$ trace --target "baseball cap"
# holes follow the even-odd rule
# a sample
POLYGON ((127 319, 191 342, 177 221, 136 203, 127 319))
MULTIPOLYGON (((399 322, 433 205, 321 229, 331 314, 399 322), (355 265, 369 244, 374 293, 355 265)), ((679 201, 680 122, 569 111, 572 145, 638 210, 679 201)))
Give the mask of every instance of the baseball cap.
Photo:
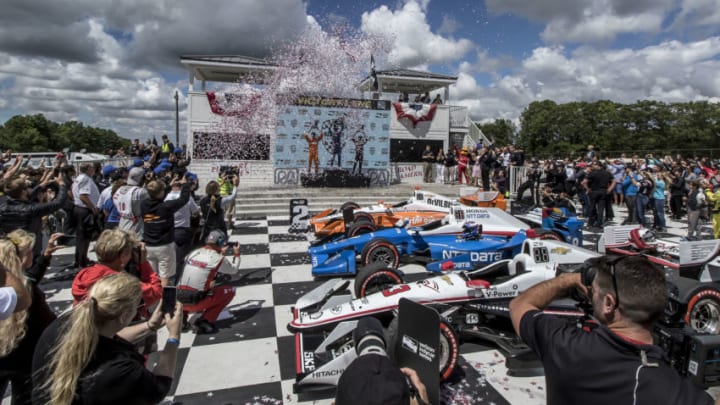
POLYGON ((187 171, 185 175, 188 180, 193 181, 197 180, 197 175, 193 173, 187 171))
POLYGON ((105 165, 102 170, 102 174, 104 177, 108 177, 111 173, 117 170, 117 168, 112 165, 105 165))
POLYGON ((139 167, 134 167, 129 171, 127 180, 127 184, 133 186, 139 186, 142 182, 144 177, 144 173, 145 173, 144 169, 139 167))
POLYGON ((361 404, 365 405, 404 404, 409 403, 410 397, 409 388, 405 377, 399 369, 387 356, 378 354, 364 354, 354 360, 341 375, 337 386, 336 405, 350 405, 361 404))
POLYGON ((138 167, 144 166, 143 165, 145 160, 138 158, 134 160, 133 165, 133 166, 138 167))
POLYGON ((161 165, 157 167, 153 170, 153 171, 155 175, 157 175, 167 170, 167 168, 161 165))
POLYGON ((178 153, 182 153, 184 149, 177 147, 173 150, 173 153, 177 154, 178 153))
POLYGON ((216 245, 221 247, 225 245, 227 237, 226 236, 222 231, 216 230, 214 230, 210 232, 206 238, 206 243, 209 244, 216 244, 216 245))

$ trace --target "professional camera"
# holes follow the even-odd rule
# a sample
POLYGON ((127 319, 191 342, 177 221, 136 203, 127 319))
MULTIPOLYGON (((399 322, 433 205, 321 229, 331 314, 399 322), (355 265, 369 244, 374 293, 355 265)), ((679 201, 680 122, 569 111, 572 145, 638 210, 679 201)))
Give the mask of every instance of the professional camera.
POLYGON ((232 166, 221 166, 219 172, 221 177, 226 176, 230 177, 238 175, 238 171, 236 167, 232 166))
MULTIPOLYGON (((686 324, 683 316, 687 310, 687 303, 682 300, 678 287, 674 283, 668 282, 669 299, 663 316, 655 325, 653 333, 654 343, 663 349, 669 365, 697 386, 703 388, 720 385, 720 335, 698 333, 686 324)), ((580 270, 582 283, 588 287, 592 284, 596 271, 591 265, 585 263, 580 270)), ((579 307, 589 316, 592 312, 592 304, 587 298, 576 293, 572 297, 579 302, 579 307)))

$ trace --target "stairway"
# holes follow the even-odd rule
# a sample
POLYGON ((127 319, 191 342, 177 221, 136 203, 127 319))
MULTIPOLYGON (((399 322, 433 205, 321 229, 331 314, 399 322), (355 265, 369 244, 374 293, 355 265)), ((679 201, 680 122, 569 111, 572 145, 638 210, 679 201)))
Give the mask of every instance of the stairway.
MULTIPOLYGON (((240 219, 261 216, 289 216, 289 204, 291 199, 300 198, 307 198, 310 213, 316 213, 328 208, 338 208, 344 203, 350 201, 356 202, 362 207, 376 204, 380 201, 394 204, 408 199, 412 194, 416 186, 408 184, 400 184, 384 187, 356 188, 275 188, 239 190, 236 200, 236 217, 240 219)), ((418 185, 417 187, 450 197, 457 197, 460 186, 454 185, 429 184, 418 185)))

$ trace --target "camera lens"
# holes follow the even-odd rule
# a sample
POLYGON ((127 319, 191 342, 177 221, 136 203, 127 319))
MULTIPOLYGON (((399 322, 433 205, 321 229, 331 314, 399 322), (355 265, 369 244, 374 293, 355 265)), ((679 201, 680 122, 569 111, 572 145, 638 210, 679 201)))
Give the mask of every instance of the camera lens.
POLYGON ((382 354, 386 354, 383 328, 379 320, 373 317, 367 317, 360 319, 356 328, 353 333, 353 337, 355 344, 355 349, 359 356, 370 353, 382 354))

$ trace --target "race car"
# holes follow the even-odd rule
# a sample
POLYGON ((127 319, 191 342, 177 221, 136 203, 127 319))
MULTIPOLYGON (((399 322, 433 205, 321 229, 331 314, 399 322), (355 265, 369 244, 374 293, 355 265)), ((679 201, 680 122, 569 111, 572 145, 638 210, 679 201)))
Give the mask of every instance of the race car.
MULTIPOLYGON (((438 221, 419 227, 396 227, 342 239, 316 246, 309 248, 313 276, 353 275, 357 273, 356 262, 358 255, 362 266, 380 262, 391 268, 398 268, 400 261, 428 263, 474 252, 468 258, 472 260, 472 267, 477 268, 501 259, 513 257, 523 240, 528 237, 558 239, 551 230, 526 229, 527 225, 501 210, 494 208, 477 208, 455 205, 450 208, 451 213, 442 221, 438 221), (487 232, 485 223, 494 223, 493 231, 487 232)), ((573 237, 580 238, 581 231, 577 231, 573 237)))
POLYGON ((319 237, 341 234, 352 236, 358 234, 358 229, 364 230, 365 228, 350 229, 350 225, 359 223, 372 224, 374 229, 393 226, 399 221, 408 221, 410 226, 418 226, 441 219, 449 213, 449 207, 459 202, 429 191, 415 190, 413 194, 408 200, 395 204, 388 204, 381 202, 375 205, 362 208, 354 202, 347 202, 341 206, 339 210, 329 208, 310 218, 310 225, 315 235, 319 237))
MULTIPOLYGON (((519 367, 509 360, 531 356, 528 348, 512 335, 505 335, 489 327, 489 321, 495 318, 507 319, 509 315, 508 305, 510 300, 524 290, 559 273, 576 271, 582 262, 599 254, 561 242, 550 240, 525 240, 522 244, 521 252, 512 259, 501 260, 478 270, 450 272, 416 282, 397 285, 354 300, 348 293, 349 280, 330 280, 298 299, 293 309, 293 319, 288 325, 288 329, 296 334, 296 392, 334 386, 342 372, 356 356, 351 335, 358 319, 369 315, 383 319, 390 328, 390 340, 392 340, 392 313, 398 306, 401 297, 436 308, 441 315, 440 368, 441 379, 448 378, 457 364, 460 342, 470 338, 481 339, 495 344, 508 355, 508 368, 519 367)), ((577 318, 583 313, 575 307, 575 301, 559 301, 547 309, 577 318)))
MULTIPOLYGON (((451 206, 461 203, 469 206, 482 207, 491 207, 506 211, 506 203, 504 198, 499 192, 480 192, 477 188, 465 187, 460 189, 460 200, 449 198, 433 192, 416 189, 413 194, 408 200, 395 204, 388 204, 381 202, 373 206, 361 208, 355 202, 347 202, 341 206, 339 210, 329 208, 310 218, 309 222, 315 236, 321 238, 336 235, 353 236, 370 231, 393 226, 399 221, 408 221, 410 226, 419 226, 441 219, 448 213, 451 206)), ((486 231, 493 231, 490 227, 486 226, 486 231)))
POLYGON ((583 246, 582 229, 584 226, 585 222, 577 218, 576 214, 565 208, 561 208, 535 207, 521 214, 514 214, 515 217, 533 226, 538 226, 547 229, 553 229, 558 239, 579 246, 583 246))
POLYGON ((505 212, 507 209, 507 201, 503 195, 503 194, 498 191, 483 191, 476 187, 461 187, 459 193, 459 200, 461 204, 479 207, 493 207, 501 209, 505 212))
POLYGON ((680 241, 680 242, 658 239, 652 231, 636 225, 606 227, 598 242, 598 251, 602 253, 625 255, 641 255, 666 269, 666 278, 677 287, 671 291, 671 299, 684 309, 678 310, 687 325, 697 332, 716 335, 720 333, 720 240, 680 241))

